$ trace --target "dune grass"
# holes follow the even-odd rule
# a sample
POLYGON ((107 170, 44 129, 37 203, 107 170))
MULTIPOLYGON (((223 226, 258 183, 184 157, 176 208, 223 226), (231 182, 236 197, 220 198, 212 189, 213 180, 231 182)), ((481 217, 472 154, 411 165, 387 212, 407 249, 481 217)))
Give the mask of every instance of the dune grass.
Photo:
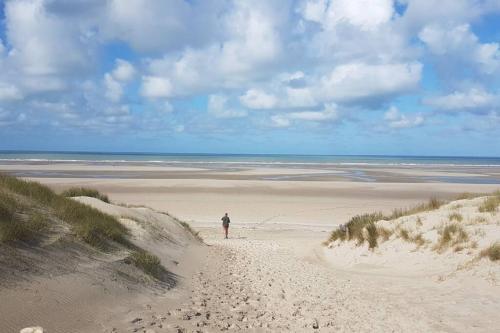
POLYGON ((446 224, 442 229, 438 231, 440 237, 435 247, 435 250, 442 251, 449 247, 454 246, 458 246, 468 241, 469 240, 469 236, 464 228, 460 225, 456 223, 452 223, 450 224, 446 224))
POLYGON ((82 196, 93 197, 107 203, 111 203, 107 195, 103 194, 98 191, 97 190, 83 187, 72 187, 62 192, 61 195, 67 197, 75 197, 82 196))
POLYGON ((3 226, 2 239, 19 240, 26 240, 30 237, 35 237, 36 233, 44 229, 46 223, 41 223, 42 219, 33 214, 33 208, 45 209, 53 218, 62 220, 71 225, 76 236, 92 246, 99 247, 104 247, 108 241, 115 241, 125 244, 128 231, 115 217, 101 212, 89 206, 57 194, 48 187, 36 182, 23 180, 6 175, 0 174, 0 189, 3 194, 2 205, 3 226))
POLYGON ((500 259, 500 241, 497 241, 487 248, 482 251, 481 252, 480 256, 483 257, 487 257, 492 261, 499 261, 500 259))
POLYGON ((478 208, 479 212, 484 212, 495 213, 498 211, 498 207, 500 204, 500 195, 495 195, 485 199, 478 208))
POLYGON ((463 221, 463 217, 460 213, 456 212, 450 213, 448 217, 450 222, 454 221, 454 220, 458 222, 462 222, 463 221))
POLYGON ((154 255, 142 250, 133 251, 128 258, 136 267, 140 269, 147 274, 157 279, 161 279, 164 269, 159 258, 154 255))
POLYGON ((21 203, 15 197, 0 190, 0 242, 23 241, 28 241, 34 239, 35 236, 48 229, 49 225, 48 219, 40 213, 35 211, 30 207, 21 203))
POLYGON ((428 211, 435 210, 441 207, 445 202, 436 198, 431 198, 428 202, 424 203, 408 208, 404 208, 394 209, 391 215, 387 216, 387 219, 392 220, 405 216, 407 216, 419 213, 428 211))

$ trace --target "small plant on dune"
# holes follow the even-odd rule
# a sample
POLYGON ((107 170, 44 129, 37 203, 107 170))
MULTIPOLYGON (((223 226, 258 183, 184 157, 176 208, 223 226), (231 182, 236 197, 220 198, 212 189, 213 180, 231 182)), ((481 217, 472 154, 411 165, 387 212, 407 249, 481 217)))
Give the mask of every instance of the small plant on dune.
POLYGON ((469 240, 469 236, 463 227, 456 223, 446 225, 439 231, 440 237, 436 246, 435 249, 439 251, 451 246, 455 246, 466 242, 469 240))
POLYGON ((363 244, 365 240, 364 237, 363 230, 366 226, 379 220, 383 219, 383 215, 380 213, 373 213, 371 214, 366 214, 354 216, 346 225, 348 233, 348 240, 357 240, 359 245, 363 244))
POLYGON ((420 216, 418 216, 416 221, 416 225, 419 227, 423 226, 422 220, 420 216))
POLYGON ((326 242, 325 241, 325 245, 329 245, 328 244, 337 240, 341 240, 342 241, 346 240, 347 236, 346 232, 339 229, 337 229, 332 232, 331 232, 330 236, 326 242))
POLYGON ((133 264, 147 274, 158 279, 161 279, 161 276, 164 271, 164 269, 159 258, 154 255, 142 250, 138 251, 133 251, 128 258, 133 264))
POLYGON ((500 204, 500 196, 495 195, 490 197, 486 198, 479 207, 479 212, 486 212, 495 213, 498 211, 498 207, 500 204))
POLYGON ((407 230, 403 228, 402 227, 399 231, 399 235, 403 240, 408 241, 410 240, 410 235, 408 231, 409 230, 407 230))
POLYGON ((492 261, 496 261, 500 260, 500 241, 497 241, 487 248, 482 251, 481 250, 480 256, 483 257, 487 257, 492 261))
POLYGON ((367 235, 367 239, 369 246, 370 249, 375 249, 373 248, 377 247, 377 240, 379 236, 377 227, 373 221, 366 226, 367 235))
POLYGON ((451 221, 451 222, 455 220, 458 222, 462 222, 463 218, 463 217, 460 213, 456 212, 449 214, 448 219, 449 217, 449 221, 451 221))
POLYGON ((61 195, 67 197, 76 197, 80 196, 93 197, 107 203, 111 203, 107 195, 103 194, 101 194, 98 190, 82 187, 72 187, 62 192, 61 195))

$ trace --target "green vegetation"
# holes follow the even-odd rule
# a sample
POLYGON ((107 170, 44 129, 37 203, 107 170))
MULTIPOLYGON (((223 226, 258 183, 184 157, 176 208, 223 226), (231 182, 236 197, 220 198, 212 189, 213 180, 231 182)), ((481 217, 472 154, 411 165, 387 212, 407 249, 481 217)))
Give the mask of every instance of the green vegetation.
POLYGON ((481 252, 481 257, 487 257, 492 261, 496 261, 500 260, 500 241, 497 241, 487 248, 482 251, 481 252))
POLYGON ((452 223, 446 225, 439 231, 440 237, 436 246, 435 249, 439 251, 443 250, 451 246, 457 246, 466 242, 469 240, 469 236, 465 230, 462 226, 456 223, 452 223))
POLYGON ((454 212, 455 213, 451 213, 448 217, 450 222, 454 221, 455 219, 458 222, 462 222, 463 218, 463 217, 460 213, 454 212))
POLYGON ((386 218, 389 220, 391 220, 406 216, 428 211, 435 210, 441 207, 445 202, 432 197, 427 203, 423 203, 409 208, 402 208, 393 210, 392 214, 386 218))
POLYGON ((165 271, 161 263, 160 259, 156 256, 145 251, 140 250, 138 251, 133 251, 128 258, 133 264, 147 274, 151 276, 161 280, 164 271, 165 271))
POLYGON ((0 190, 0 242, 7 242, 19 240, 24 241, 32 240, 38 234, 48 229, 49 225, 48 219, 40 213, 25 205, 13 196, 0 190))
POLYGON ((62 192, 61 195, 67 197, 75 197, 82 196, 93 197, 107 203, 111 203, 107 195, 101 193, 94 189, 92 189, 81 187, 72 187, 62 192))
POLYGON ((95 247, 104 247, 110 240, 126 244, 128 231, 117 219, 110 215, 101 212, 89 206, 57 194, 47 187, 36 182, 27 181, 4 175, 0 175, 0 188, 2 195, 2 228, 0 239, 5 240, 28 240, 36 236, 47 227, 48 223, 40 214, 34 214, 35 211, 43 209, 46 213, 54 218, 59 219, 71 225, 74 232, 80 239, 95 247))
POLYGON ((500 195, 497 195, 486 198, 483 202, 479 207, 479 212, 487 212, 494 213, 498 211, 498 207, 500 204, 500 195))
POLYGON ((367 234, 367 239, 369 246, 370 249, 374 249, 378 244, 377 245, 377 240, 379 236, 378 230, 374 222, 370 223, 366 226, 367 234))

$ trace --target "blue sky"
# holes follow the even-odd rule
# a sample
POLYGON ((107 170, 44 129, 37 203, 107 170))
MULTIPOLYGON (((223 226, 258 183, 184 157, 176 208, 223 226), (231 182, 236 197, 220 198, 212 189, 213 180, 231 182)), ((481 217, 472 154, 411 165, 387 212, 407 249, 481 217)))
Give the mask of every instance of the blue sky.
POLYGON ((286 0, 279 1, 179 0, 164 1, 141 0, 18 0, 0 2, 0 150, 53 150, 248 153, 451 155, 500 156, 500 0, 441 0, 437 6, 434 0, 286 0))

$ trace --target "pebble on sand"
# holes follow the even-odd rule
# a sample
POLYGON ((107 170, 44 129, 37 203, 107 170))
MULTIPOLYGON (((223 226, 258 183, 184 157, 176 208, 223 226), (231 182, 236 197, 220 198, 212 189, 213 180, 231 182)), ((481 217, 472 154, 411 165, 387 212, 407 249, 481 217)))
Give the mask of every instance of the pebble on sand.
POLYGON ((44 331, 42 327, 38 326, 34 327, 30 327, 24 328, 20 330, 20 333, 43 333, 44 331))

